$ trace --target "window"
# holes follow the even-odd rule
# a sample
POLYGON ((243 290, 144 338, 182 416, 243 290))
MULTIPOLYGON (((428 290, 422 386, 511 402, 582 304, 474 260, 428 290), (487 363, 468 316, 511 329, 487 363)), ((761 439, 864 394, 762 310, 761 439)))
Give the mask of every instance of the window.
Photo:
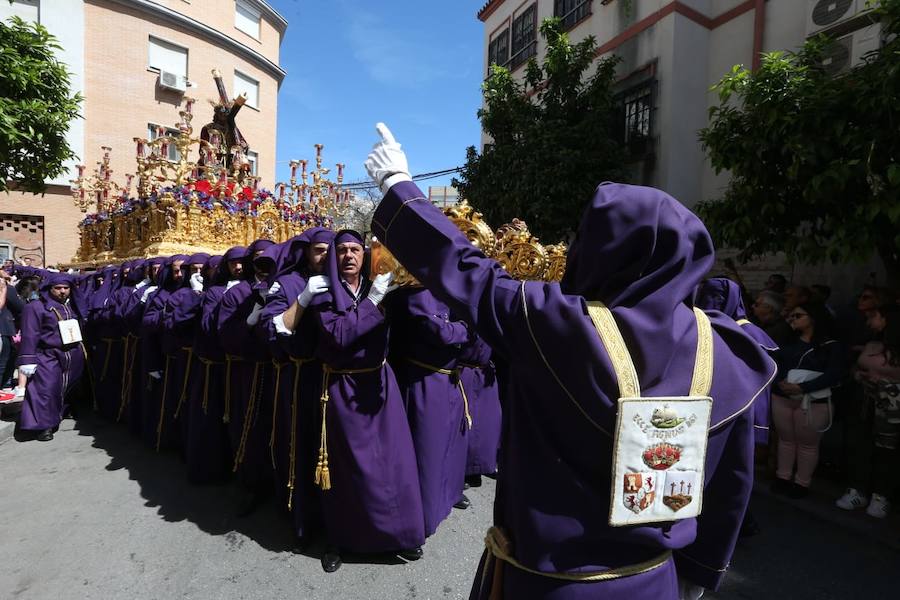
POLYGON ((259 39, 260 33, 261 13, 251 4, 245 0, 236 0, 235 9, 235 27, 239 30, 251 36, 256 39, 259 39))
POLYGON ((187 77, 188 53, 187 49, 151 36, 149 39, 149 49, 148 66, 153 69, 170 72, 185 78, 187 77))
POLYGON ((511 46, 512 56, 510 60, 510 69, 514 69, 536 54, 536 48, 537 44, 536 35, 537 25, 536 21, 537 13, 536 4, 533 4, 515 17, 512 23, 511 32, 512 41, 511 46))
POLYGON ((12 259, 12 247, 9 243, 0 242, 0 262, 4 262, 8 260, 12 259))
POLYGON ((17 16, 28 22, 39 22, 39 0, 13 0, 11 4, 5 0, 0 3, 0 20, 6 20, 11 17, 17 16))
POLYGON ((234 71, 234 98, 242 94, 246 94, 247 99, 246 104, 254 108, 258 108, 259 104, 259 82, 256 80, 236 70, 234 71))
POLYGON ((554 5, 554 16, 560 18, 563 30, 569 30, 582 20, 591 14, 591 0, 555 0, 554 5))
POLYGON ((652 82, 648 82, 626 92, 621 96, 622 108, 624 115, 624 142, 629 143, 639 141, 647 138, 651 135, 652 127, 651 117, 652 113, 652 82))
MULTIPOLYGON (((168 145, 167 157, 169 161, 176 162, 180 160, 180 154, 173 140, 168 145)), ((158 138, 161 126, 152 123, 148 123, 148 130, 147 139, 152 141, 158 138)), ((179 130, 170 128, 162 128, 164 131, 164 135, 166 135, 173 138, 179 136, 179 130)))
POLYGON ((505 66, 509 60, 509 28, 505 28, 490 41, 488 49, 488 66, 495 64, 501 66, 505 66))
POLYGON ((254 151, 247 151, 246 158, 250 165, 250 175, 257 175, 258 153, 254 151))

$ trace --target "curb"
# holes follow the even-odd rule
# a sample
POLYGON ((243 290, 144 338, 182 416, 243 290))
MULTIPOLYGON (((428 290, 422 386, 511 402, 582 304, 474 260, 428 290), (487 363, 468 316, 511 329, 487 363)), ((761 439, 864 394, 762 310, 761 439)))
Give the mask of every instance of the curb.
POLYGON ((9 421, 0 421, 0 444, 2 444, 8 440, 13 438, 14 433, 15 429, 15 422, 9 421))

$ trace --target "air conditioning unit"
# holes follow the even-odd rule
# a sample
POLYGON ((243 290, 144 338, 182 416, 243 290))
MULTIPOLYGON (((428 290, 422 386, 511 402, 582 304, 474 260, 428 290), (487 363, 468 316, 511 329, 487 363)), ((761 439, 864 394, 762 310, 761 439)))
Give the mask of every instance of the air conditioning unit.
POLYGON ((881 24, 874 24, 858 30, 850 34, 834 40, 826 50, 823 65, 826 71, 833 76, 843 74, 862 62, 866 54, 881 48, 881 24))
POLYGON ((807 36, 811 36, 819 32, 830 29, 856 16, 869 10, 865 0, 808 0, 807 7, 807 36))
POLYGON ((160 88, 184 93, 187 87, 187 83, 186 78, 175 73, 164 71, 160 71, 158 83, 160 88))

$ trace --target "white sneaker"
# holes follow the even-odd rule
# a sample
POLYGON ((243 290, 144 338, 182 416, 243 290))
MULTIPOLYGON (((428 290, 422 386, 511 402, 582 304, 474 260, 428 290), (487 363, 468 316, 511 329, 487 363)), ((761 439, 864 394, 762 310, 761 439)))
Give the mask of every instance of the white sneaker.
POLYGON ((848 488, 843 496, 838 499, 835 503, 837 507, 846 510, 853 510, 866 507, 869 503, 865 497, 859 494, 855 488, 848 488))
POLYGON ((879 494, 872 494, 871 501, 866 511, 868 515, 876 518, 883 519, 887 517, 890 510, 890 502, 883 496, 879 494))

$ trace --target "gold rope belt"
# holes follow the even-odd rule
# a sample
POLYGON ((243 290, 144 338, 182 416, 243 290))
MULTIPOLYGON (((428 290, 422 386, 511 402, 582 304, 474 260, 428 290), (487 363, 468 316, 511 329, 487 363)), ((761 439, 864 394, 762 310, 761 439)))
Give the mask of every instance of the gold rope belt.
POLYGON ((593 583, 637 575, 651 571, 663 565, 671 558, 672 552, 668 550, 653 558, 642 562, 597 572, 583 572, 579 573, 561 572, 548 572, 540 571, 526 567, 512 557, 512 544, 500 528, 492 527, 488 530, 485 540, 486 548, 489 553, 482 572, 483 579, 487 574, 492 561, 498 561, 494 571, 489 600, 501 600, 502 594, 503 573, 500 562, 506 563, 518 569, 533 575, 570 582, 593 583))
POLYGON ((237 472, 245 457, 246 446, 253 420, 253 413, 256 403, 257 387, 261 362, 254 362, 254 371, 251 386, 250 395, 245 412, 240 443, 234 461, 233 472, 237 472))
POLYGON ((270 456, 273 470, 277 469, 274 447, 276 436, 276 419, 278 404, 278 395, 280 390, 281 370, 290 363, 286 362, 280 362, 273 358, 272 362, 275 373, 275 384, 273 392, 273 400, 272 423, 269 441, 270 456))
POLYGON ((233 362, 239 362, 243 361, 243 358, 235 355, 226 355, 225 393, 224 404, 223 423, 230 423, 231 391, 231 367, 233 362))
POLYGON ((210 369, 213 365, 220 364, 224 364, 220 361, 214 361, 198 356, 198 360, 204 365, 204 382, 202 402, 202 408, 204 415, 208 414, 208 397, 209 387, 210 369))
POLYGON ((168 385, 170 360, 172 360, 172 356, 166 354, 165 370, 164 374, 162 395, 160 405, 160 413, 157 431, 157 437, 156 452, 160 451, 163 426, 164 420, 165 404, 168 385))
POLYGON ((106 342, 107 346, 106 353, 102 370, 100 380, 101 382, 105 380, 108 370, 111 352, 113 343, 117 340, 110 338, 101 338, 101 341, 106 342))
POLYGON ((181 409, 186 397, 191 369, 191 364, 193 361, 193 347, 182 347, 181 349, 187 353, 187 362, 183 379, 181 393, 179 398, 174 416, 174 419, 178 420, 181 409))
POLYGON ((124 411, 130 402, 133 378, 133 370, 138 348, 137 341, 138 337, 129 334, 123 338, 125 346, 125 363, 127 371, 123 374, 121 392, 121 400, 117 418, 118 423, 121 419, 124 411))
POLYGON ((466 363, 458 362, 457 364, 458 368, 466 368, 480 370, 484 369, 487 365, 482 365, 466 363))
POLYGON ((453 369, 440 368, 411 358, 405 358, 406 361, 414 365, 431 371, 449 376, 456 381, 456 385, 460 392, 464 403, 464 414, 468 429, 472 429, 473 421, 469 409, 469 404, 466 392, 460 376, 460 372, 459 368, 453 369))
MULTIPOLYGON (((289 477, 287 487, 289 491, 288 496, 288 510, 292 510, 292 503, 295 484, 296 460, 296 435, 298 411, 298 405, 300 374, 303 365, 312 362, 315 358, 296 359, 298 358, 289 358, 295 367, 292 392, 291 413, 291 425, 289 459, 289 477)), ((274 441, 274 422, 273 424, 273 443, 274 441)))
POLYGON ((735 323, 741 326, 748 324, 753 324, 747 319, 739 319, 735 321, 737 322, 735 323))
POLYGON ((314 482, 323 490, 331 489, 329 465, 328 466, 326 411, 329 395, 328 388, 332 374, 342 375, 347 374, 361 374, 378 372, 385 366, 386 360, 376 367, 353 369, 335 369, 327 365, 323 365, 323 377, 321 403, 321 412, 322 416, 321 425, 320 446, 317 464, 315 471, 314 482))

